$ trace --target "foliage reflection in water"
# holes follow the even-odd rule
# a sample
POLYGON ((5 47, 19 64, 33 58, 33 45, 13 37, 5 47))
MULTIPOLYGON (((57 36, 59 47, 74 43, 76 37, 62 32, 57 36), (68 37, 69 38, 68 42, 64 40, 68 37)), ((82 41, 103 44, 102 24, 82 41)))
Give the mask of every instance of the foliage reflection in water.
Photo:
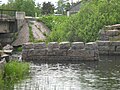
POLYGON ((57 63, 41 64, 32 64, 31 67, 31 78, 28 79, 23 81, 22 83, 17 84, 14 86, 14 90, 120 90, 120 61, 120 57, 116 56, 118 57, 111 56, 113 57, 102 56, 100 61, 92 62, 82 62, 66 63, 67 64, 63 63, 55 64, 57 63))

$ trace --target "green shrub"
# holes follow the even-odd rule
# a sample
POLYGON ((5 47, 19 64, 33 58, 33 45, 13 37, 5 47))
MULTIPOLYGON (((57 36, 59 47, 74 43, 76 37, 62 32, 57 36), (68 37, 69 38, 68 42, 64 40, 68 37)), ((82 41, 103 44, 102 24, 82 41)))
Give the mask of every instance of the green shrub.
POLYGON ((69 20, 66 24, 63 29, 65 34, 64 35, 66 36, 62 37, 69 41, 85 41, 83 42, 95 41, 98 37, 98 33, 101 28, 105 25, 108 25, 120 23, 120 0, 91 0, 91 1, 85 4, 84 5, 80 10, 78 14, 71 16, 69 20))
POLYGON ((5 65, 4 71, 4 75, 3 72, 2 74, 0 70, 0 90, 13 90, 14 86, 14 84, 18 82, 19 81, 20 81, 26 77, 29 73, 29 64, 25 62, 20 62, 13 60, 15 61, 11 61, 5 65))
POLYGON ((43 16, 38 19, 38 21, 40 21, 44 23, 51 31, 53 26, 54 26, 53 18, 52 14, 51 16, 43 16))
POLYGON ((41 19, 51 30, 51 34, 48 36, 47 40, 50 41, 71 41, 69 42, 77 41, 81 41, 86 42, 93 41, 97 40, 99 35, 98 34, 99 30, 103 28, 105 25, 109 25, 116 24, 120 23, 120 0, 88 0, 90 1, 86 1, 82 2, 82 5, 80 9, 79 13, 76 14, 69 17, 70 18, 63 16, 51 16, 45 17, 41 19))
POLYGON ((29 64, 25 62, 12 61, 8 63, 5 65, 5 80, 12 82, 10 83, 15 83, 17 81, 21 80, 25 78, 25 76, 29 74, 29 64))
POLYGON ((22 46, 18 46, 20 47, 16 47, 15 50, 15 51, 20 52, 22 52, 22 46))
POLYGON ((50 35, 48 36, 47 37, 47 42, 52 41, 58 41, 59 42, 63 40, 64 33, 63 28, 65 25, 63 24, 66 24, 68 19, 70 18, 66 16, 54 16, 50 15, 52 16, 44 16, 38 19, 38 21, 42 21, 51 31, 50 35))

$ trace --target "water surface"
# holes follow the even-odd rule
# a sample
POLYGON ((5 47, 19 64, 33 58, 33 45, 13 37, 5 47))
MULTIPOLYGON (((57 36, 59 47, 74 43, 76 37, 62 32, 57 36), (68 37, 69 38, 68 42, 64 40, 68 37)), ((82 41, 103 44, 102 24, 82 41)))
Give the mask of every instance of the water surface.
POLYGON ((75 62, 77 61, 67 63, 63 62, 64 63, 37 63, 31 64, 31 68, 30 73, 31 71, 31 77, 14 86, 14 90, 120 90, 120 56, 101 56, 100 61, 90 62, 75 62))

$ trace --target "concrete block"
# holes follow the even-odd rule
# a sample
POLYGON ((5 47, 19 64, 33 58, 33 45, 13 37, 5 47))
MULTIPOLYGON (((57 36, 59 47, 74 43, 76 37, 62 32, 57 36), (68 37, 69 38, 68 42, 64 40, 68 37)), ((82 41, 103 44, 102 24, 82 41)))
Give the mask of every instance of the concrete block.
POLYGON ((25 19, 25 12, 16 12, 16 19, 25 19))

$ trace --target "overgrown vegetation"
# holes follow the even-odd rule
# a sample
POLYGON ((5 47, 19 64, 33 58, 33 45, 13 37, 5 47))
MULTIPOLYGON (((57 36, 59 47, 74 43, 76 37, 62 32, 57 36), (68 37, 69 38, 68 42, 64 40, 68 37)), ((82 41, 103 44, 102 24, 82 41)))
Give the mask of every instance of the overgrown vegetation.
POLYGON ((29 40, 30 42, 34 42, 34 38, 32 30, 32 27, 29 23, 29 40))
POLYGON ((67 20, 70 18, 66 16, 55 16, 51 15, 49 16, 44 16, 39 18, 38 21, 42 21, 51 31, 50 35, 48 36, 47 37, 47 41, 58 41, 58 42, 63 40, 63 37, 64 33, 63 28, 67 22, 67 20))
POLYGON ((120 0, 91 0, 90 2, 85 4, 81 9, 78 14, 75 15, 70 18, 70 19, 66 25, 64 29, 64 33, 67 33, 65 34, 66 36, 66 40, 73 41, 82 41, 86 42, 91 41, 95 41, 98 37, 98 33, 101 28, 105 25, 108 25, 120 23, 120 0))
POLYGON ((0 8, 3 9, 14 10, 12 9, 19 11, 23 11, 27 14, 26 15, 30 16, 34 16, 36 12, 37 14, 38 12, 38 16, 40 13, 40 9, 38 5, 36 7, 35 2, 34 0, 7 0, 9 1, 5 4, 0 5, 0 8))
POLYGON ((8 79, 13 82, 17 80, 20 80, 24 78, 26 74, 27 75, 29 71, 29 64, 24 62, 12 61, 8 63, 5 65, 5 78, 8 79))
POLYGON ((83 4, 79 12, 80 13, 75 14, 68 18, 66 17, 62 18, 60 15, 59 17, 57 16, 55 20, 51 17, 50 16, 45 19, 45 17, 42 19, 46 24, 52 31, 49 37, 48 36, 48 41, 72 41, 70 42, 77 41, 81 41, 86 42, 93 41, 97 40, 98 36, 98 33, 100 29, 104 27, 104 25, 108 25, 120 23, 120 0, 91 0, 84 2, 84 6, 83 4), (57 23, 58 21, 59 23, 57 23), (59 21, 60 19, 60 22, 59 21))
POLYGON ((0 69, 0 90, 2 89, 4 84, 3 85, 4 81, 3 79, 3 75, 0 69))
POLYGON ((20 47, 15 47, 14 50, 16 52, 22 52, 22 46, 18 46, 20 47))
MULTIPOLYGON (((3 87, 1 86, 4 86, 4 88, 7 87, 13 87, 11 86, 15 84, 13 83, 15 83, 22 80, 23 79, 29 74, 29 64, 25 62, 20 62, 13 60, 15 61, 11 61, 5 65, 4 73, 4 77, 0 72, 0 87, 1 85, 0 90, 4 90, 2 89, 3 87)), ((13 89, 8 89, 11 90, 13 89)))

